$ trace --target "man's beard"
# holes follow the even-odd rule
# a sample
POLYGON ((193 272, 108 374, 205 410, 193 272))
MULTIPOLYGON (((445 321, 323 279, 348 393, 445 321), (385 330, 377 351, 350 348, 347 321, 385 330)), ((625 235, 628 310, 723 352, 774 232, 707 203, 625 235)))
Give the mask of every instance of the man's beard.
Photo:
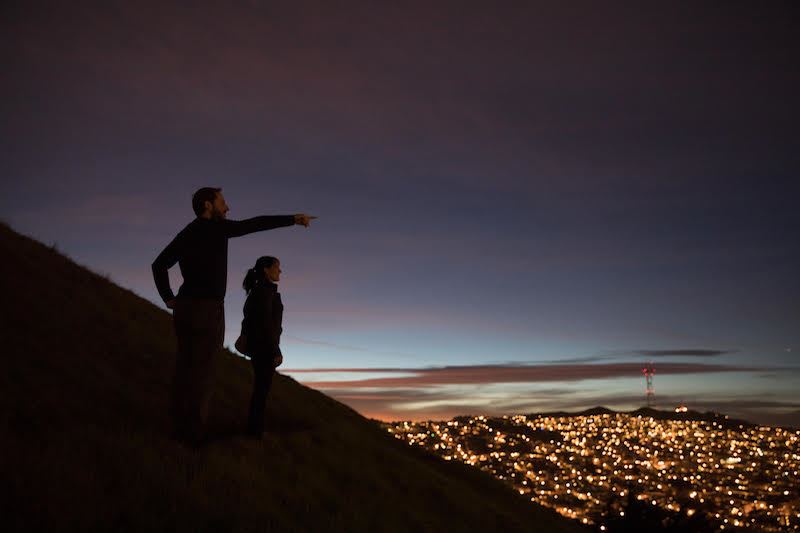
POLYGON ((212 220, 223 220, 226 218, 224 212, 216 209, 212 209, 211 216, 212 220))

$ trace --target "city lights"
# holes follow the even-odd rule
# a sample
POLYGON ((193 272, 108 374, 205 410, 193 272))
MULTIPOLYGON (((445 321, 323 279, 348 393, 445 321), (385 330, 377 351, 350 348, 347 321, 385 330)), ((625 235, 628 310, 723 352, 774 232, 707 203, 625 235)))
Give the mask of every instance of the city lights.
POLYGON ((387 430, 410 445, 423 447, 447 460, 457 460, 482 469, 509 484, 532 501, 552 508, 564 516, 592 525, 611 512, 623 517, 625 501, 635 493, 638 500, 687 517, 702 513, 720 529, 735 527, 764 531, 791 531, 800 529, 800 494, 797 474, 800 469, 800 432, 777 427, 736 425, 714 420, 666 420, 618 413, 587 416, 539 417, 462 417, 446 422, 401 422, 383 424, 387 430))

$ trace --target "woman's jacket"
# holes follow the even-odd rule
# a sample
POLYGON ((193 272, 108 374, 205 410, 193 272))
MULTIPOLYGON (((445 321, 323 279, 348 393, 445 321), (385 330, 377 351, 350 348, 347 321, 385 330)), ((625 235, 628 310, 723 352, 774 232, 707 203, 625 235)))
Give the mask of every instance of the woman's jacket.
POLYGON ((280 354, 280 338, 282 331, 282 321, 283 307, 280 295, 277 291, 277 285, 266 280, 257 284, 248 294, 243 310, 242 333, 246 335, 249 355, 253 357, 263 356, 268 357, 273 357, 280 354))

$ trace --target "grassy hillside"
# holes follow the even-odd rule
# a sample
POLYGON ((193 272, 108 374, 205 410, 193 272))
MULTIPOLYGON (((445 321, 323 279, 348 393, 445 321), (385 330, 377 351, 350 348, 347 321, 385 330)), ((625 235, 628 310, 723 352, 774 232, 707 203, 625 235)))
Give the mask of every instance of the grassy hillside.
MULTIPOLYGON (((203 450, 191 451, 170 440, 167 397, 174 364, 174 339, 170 313, 76 264, 54 250, 0 225, 0 267, 3 370, 0 374, 1 477, 6 495, 0 501, 4 530, 243 531, 580 531, 578 525, 530 502, 482 472, 407 447, 346 406, 287 377, 278 375, 270 396, 268 412, 270 435, 262 442, 252 442, 237 435, 245 423, 252 373, 248 362, 227 352, 220 366, 209 426, 216 439, 203 450)), ((149 258, 142 258, 142 270, 149 271, 149 258)))

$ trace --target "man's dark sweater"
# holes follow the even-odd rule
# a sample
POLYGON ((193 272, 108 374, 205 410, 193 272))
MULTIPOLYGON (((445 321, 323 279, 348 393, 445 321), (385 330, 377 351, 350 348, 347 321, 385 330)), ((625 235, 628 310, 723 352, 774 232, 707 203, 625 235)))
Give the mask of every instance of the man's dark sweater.
POLYGON ((226 291, 227 269, 227 239, 255 232, 294 225, 294 218, 291 214, 287 216, 261 216, 239 221, 220 219, 197 218, 186 226, 159 255, 151 265, 156 286, 162 299, 167 302, 175 298, 169 282, 168 269, 178 263, 184 281, 178 292, 178 298, 199 298, 223 301, 226 291))

